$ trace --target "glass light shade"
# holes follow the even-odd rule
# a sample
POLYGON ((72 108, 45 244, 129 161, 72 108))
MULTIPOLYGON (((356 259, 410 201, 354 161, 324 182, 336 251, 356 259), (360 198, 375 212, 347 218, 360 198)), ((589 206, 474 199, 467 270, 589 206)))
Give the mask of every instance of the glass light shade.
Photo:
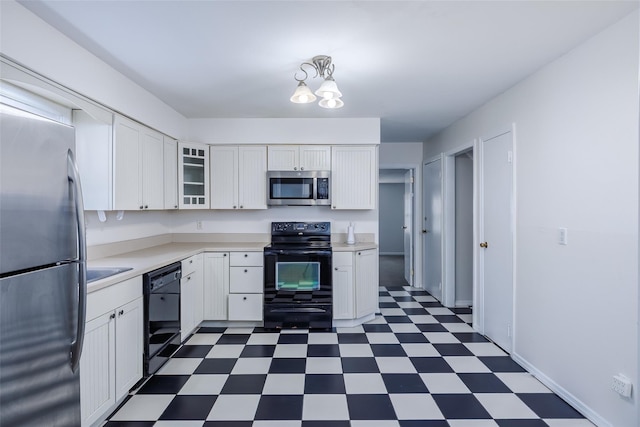
POLYGON ((333 79, 326 79, 321 85, 319 89, 315 91, 315 94, 323 98, 328 99, 335 98, 339 98, 343 95, 338 89, 337 85, 333 79))
POLYGON ((296 89, 290 99, 291 102, 296 103, 310 103, 315 101, 316 97, 311 91, 307 85, 302 81, 300 81, 296 89))
POLYGON ((319 106, 323 108, 331 109, 335 109, 343 107, 344 103, 340 98, 323 98, 323 99, 319 101, 319 106))

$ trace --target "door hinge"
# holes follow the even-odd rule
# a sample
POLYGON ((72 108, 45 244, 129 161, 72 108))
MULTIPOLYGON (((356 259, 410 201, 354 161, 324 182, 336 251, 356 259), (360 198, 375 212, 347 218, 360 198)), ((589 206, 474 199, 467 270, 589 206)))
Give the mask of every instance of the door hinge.
POLYGON ((410 275, 413 276, 414 275, 414 271, 412 268, 410 271, 410 275))
POLYGON ((507 156, 508 163, 512 163, 513 161, 513 153, 512 151, 508 151, 507 156))
POLYGON ((414 178, 412 175, 410 178, 410 183, 413 184, 414 182, 414 178))

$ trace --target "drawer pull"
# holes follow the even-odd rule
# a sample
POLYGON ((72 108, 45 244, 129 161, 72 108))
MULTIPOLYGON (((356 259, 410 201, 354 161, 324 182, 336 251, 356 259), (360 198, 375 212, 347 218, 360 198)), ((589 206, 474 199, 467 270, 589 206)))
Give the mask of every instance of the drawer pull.
POLYGON ((243 300, 246 301, 247 299, 246 295, 244 298, 243 296, 243 300))
POLYGON ((248 254, 244 254, 244 257, 247 258, 248 256, 248 254))
POLYGON ((244 273, 247 273, 249 271, 246 269, 245 268, 244 273))

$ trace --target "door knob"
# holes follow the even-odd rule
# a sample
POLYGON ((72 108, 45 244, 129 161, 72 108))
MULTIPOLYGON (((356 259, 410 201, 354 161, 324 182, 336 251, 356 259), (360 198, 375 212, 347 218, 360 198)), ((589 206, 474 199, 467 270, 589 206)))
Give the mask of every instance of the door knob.
POLYGON ((486 248, 484 249, 488 248, 488 243, 486 242, 482 242, 481 244, 480 242, 480 247, 482 248, 486 248))
POLYGON ((406 226, 403 226, 402 229, 405 230, 409 227, 406 226))
POLYGON ((422 229, 422 233, 424 234, 428 233, 428 230, 426 229, 422 229))

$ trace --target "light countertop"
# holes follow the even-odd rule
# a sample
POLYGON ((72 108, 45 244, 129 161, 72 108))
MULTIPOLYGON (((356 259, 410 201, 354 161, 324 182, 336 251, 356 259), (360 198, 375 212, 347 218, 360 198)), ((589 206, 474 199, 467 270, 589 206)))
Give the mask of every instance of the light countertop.
MULTIPOLYGON (((98 290, 157 269, 169 264, 183 260, 199 253, 208 252, 262 252, 264 247, 270 242, 202 242, 180 243, 173 242, 112 256, 90 260, 87 265, 87 269, 102 267, 122 267, 132 269, 88 284, 88 293, 94 292, 98 290)), ((336 252, 354 252, 360 250, 374 249, 378 246, 372 242, 359 242, 353 245, 337 242, 332 242, 332 249, 336 252)))

